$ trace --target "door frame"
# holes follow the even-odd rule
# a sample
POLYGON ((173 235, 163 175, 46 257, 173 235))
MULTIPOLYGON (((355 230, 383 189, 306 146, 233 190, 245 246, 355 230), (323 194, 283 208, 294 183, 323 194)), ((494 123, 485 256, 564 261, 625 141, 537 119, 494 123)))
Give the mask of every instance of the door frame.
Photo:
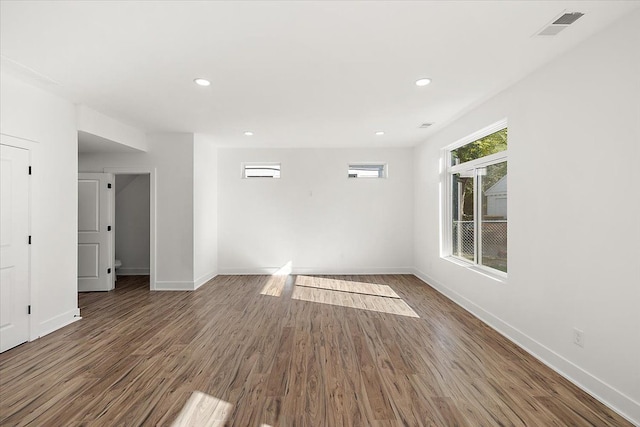
MULTIPOLYGON (((27 281, 29 304, 31 307, 31 314, 28 318, 28 340, 29 342, 39 338, 38 322, 36 317, 39 312, 37 301, 38 288, 32 279, 33 275, 34 255, 32 249, 33 245, 28 246, 27 273, 27 281)), ((36 174, 39 169, 36 161, 38 157, 36 153, 39 142, 10 135, 4 133, 0 133, 0 144, 26 150, 27 150, 29 163, 36 174)), ((28 180, 27 209, 28 214, 27 223, 27 227, 29 235, 33 235, 32 215, 33 207, 34 179, 32 174, 28 180)), ((37 244, 37 237, 33 243, 37 244)))
MULTIPOLYGON (((149 284, 151 292, 156 290, 156 257, 157 253, 156 240, 156 217, 157 213, 156 198, 156 167, 140 166, 138 167, 107 167, 103 168, 103 172, 118 175, 149 175, 150 183, 150 209, 149 213, 150 231, 150 257, 149 284)), ((112 216, 115 222, 115 211, 113 211, 112 216)), ((111 209, 115 209, 114 205, 111 209)))

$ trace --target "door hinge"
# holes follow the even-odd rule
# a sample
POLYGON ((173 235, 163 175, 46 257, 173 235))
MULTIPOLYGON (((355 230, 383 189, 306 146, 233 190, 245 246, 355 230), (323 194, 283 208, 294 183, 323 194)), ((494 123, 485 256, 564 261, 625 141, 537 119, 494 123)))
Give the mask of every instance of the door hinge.
POLYGON ((111 231, 112 227, 110 225, 108 226, 107 227, 107 231, 111 231))
POLYGON ((32 175, 32 168, 30 165, 28 168, 28 174, 31 175, 32 175))
POLYGON ((28 305, 28 311, 27 309, 29 315, 30 313, 31 315, 31 305, 28 305))
POLYGON ((28 244, 31 245, 32 243, 32 237, 30 234, 28 237, 28 244))
POLYGON ((111 268, 107 268, 107 274, 111 274, 111 268))
POLYGON ((110 183, 108 183, 107 186, 108 189, 111 189, 112 188, 112 184, 110 183))

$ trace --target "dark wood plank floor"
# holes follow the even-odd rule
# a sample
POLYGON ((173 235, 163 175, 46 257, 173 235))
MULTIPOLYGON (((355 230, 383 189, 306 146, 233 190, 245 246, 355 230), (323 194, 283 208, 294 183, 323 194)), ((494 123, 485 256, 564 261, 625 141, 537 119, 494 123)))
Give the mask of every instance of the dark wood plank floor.
POLYGON ((0 425, 78 426, 126 425, 349 426, 630 426, 627 422, 410 274, 378 276, 220 276, 195 292, 150 292, 145 277, 120 277, 115 292, 80 294, 82 320, 31 343, 25 344, 0 355, 0 425))

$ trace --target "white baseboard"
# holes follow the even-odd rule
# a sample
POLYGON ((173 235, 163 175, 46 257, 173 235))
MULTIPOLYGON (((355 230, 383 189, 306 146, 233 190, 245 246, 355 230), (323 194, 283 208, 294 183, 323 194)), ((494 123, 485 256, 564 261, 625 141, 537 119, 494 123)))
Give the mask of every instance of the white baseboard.
POLYGON ((368 275, 391 274, 413 274, 413 268, 409 267, 373 267, 351 268, 335 268, 297 267, 293 269, 292 274, 315 275, 368 275))
POLYGON ((156 286, 155 290, 160 291, 194 291, 194 282, 188 281, 156 281, 156 286))
POLYGON ((149 275, 150 273, 150 269, 148 268, 127 268, 121 267, 116 270, 116 274, 121 276, 130 275, 149 275))
POLYGON ((553 370, 634 424, 640 426, 640 404, 611 386, 573 363, 506 322, 490 313, 466 298, 421 271, 414 269, 413 274, 427 284, 432 287, 475 316, 553 370))
POLYGON ((81 319, 80 314, 79 308, 77 308, 60 314, 42 322, 41 321, 39 325, 38 338, 49 334, 61 328, 81 319))
POLYGON ((217 273, 212 272, 202 276, 193 282, 189 281, 156 281, 155 291, 193 291, 206 283, 210 280, 217 276, 217 273))
POLYGON ((211 272, 202 276, 196 280, 195 279, 193 288, 194 290, 199 288, 199 287, 203 285, 217 276, 217 272, 211 272))
POLYGON ((219 268, 218 273, 220 275, 271 275, 279 271, 281 267, 261 267, 259 268, 219 268))
MULTIPOLYGON (((351 268, 329 268, 307 267, 293 267, 291 274, 296 275, 361 275, 384 274, 414 274, 414 269, 411 267, 373 267, 351 268)), ((220 268, 218 274, 223 275, 271 275, 281 270, 282 266, 278 267, 265 267, 243 268, 220 268)))

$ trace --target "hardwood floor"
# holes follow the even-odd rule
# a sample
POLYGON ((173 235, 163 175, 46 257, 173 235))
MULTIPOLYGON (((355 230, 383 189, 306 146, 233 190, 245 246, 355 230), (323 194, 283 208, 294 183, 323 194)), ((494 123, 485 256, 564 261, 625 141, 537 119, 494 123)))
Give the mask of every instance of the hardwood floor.
POLYGON ((407 275, 376 276, 220 276, 194 292, 150 292, 145 277, 120 277, 114 292, 79 294, 82 320, 35 341, 0 354, 0 424, 50 426, 223 425, 246 426, 626 426, 632 425, 536 360, 413 276, 407 275))

